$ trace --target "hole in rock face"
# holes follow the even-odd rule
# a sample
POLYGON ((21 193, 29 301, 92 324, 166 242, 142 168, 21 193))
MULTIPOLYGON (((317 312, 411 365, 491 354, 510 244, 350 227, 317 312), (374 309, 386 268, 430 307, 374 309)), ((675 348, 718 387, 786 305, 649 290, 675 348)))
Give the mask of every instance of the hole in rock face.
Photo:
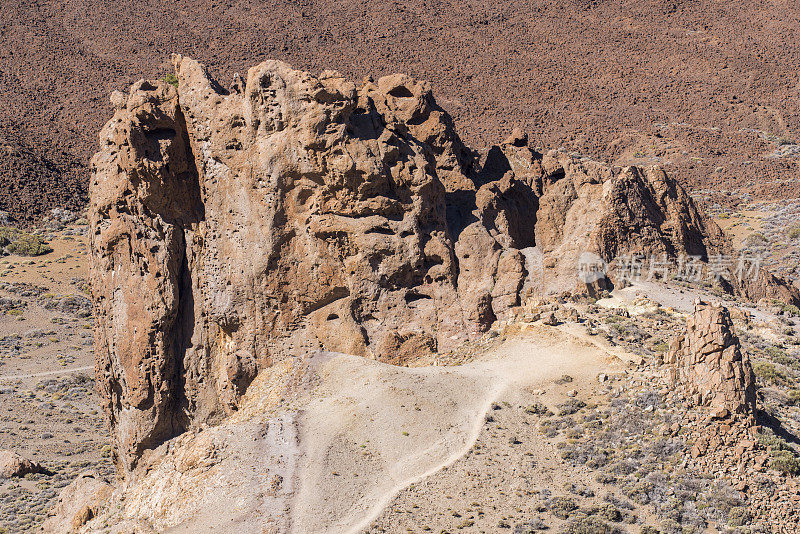
POLYGON ((388 94, 394 97, 399 98, 410 98, 414 96, 412 92, 408 88, 404 86, 399 86, 391 90, 390 90, 388 94))
POLYGON ((330 321, 334 320, 339 319, 339 315, 335 313, 332 313, 327 316, 327 320, 330 321))
POLYGON ((405 299, 406 303, 410 303, 421 300, 431 300, 432 297, 412 291, 405 295, 405 299))
POLYGON ((365 231, 366 234, 374 234, 391 235, 395 235, 393 231, 389 228, 382 226, 376 226, 365 231))

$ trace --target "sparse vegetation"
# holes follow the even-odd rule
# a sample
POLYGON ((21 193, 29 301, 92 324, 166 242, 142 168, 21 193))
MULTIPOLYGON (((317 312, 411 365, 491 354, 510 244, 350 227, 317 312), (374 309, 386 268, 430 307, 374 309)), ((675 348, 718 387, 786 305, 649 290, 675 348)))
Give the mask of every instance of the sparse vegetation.
POLYGON ((176 76, 172 73, 166 73, 160 80, 164 82, 177 88, 178 86, 178 80, 176 76))
POLYGON ((786 373, 771 362, 761 361, 762 362, 757 362, 753 365, 753 369, 756 376, 767 385, 779 385, 784 383, 787 379, 786 373))
POLYGON ((49 253, 53 250, 46 241, 37 235, 28 233, 12 227, 0 227, 0 247, 5 247, 8 252, 22 256, 37 256, 49 253))
POLYGON ((550 501, 549 508, 550 512, 556 517, 562 519, 568 519, 572 512, 578 509, 578 505, 572 498, 566 497, 555 497, 550 501))

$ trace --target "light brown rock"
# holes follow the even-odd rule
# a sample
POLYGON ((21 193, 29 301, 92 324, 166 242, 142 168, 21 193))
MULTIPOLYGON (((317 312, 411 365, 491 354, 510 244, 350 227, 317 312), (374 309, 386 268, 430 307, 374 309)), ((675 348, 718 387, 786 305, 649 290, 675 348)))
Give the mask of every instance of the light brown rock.
POLYGON ((46 471, 40 465, 9 450, 0 450, 0 479, 4 479, 18 477, 22 477, 27 474, 36 473, 42 473, 46 471))
MULTIPOLYGON (((63 489, 55 506, 49 511, 48 516, 42 527, 43 533, 54 534, 77 533, 85 525, 97 515, 102 505, 111 495, 112 487, 108 482, 94 472, 84 472, 63 489)), ((144 530, 139 532, 144 534, 144 530)))
POLYGON ((96 314, 97 383, 112 432, 114 458, 121 473, 131 472, 145 453, 181 434, 223 421, 239 408, 240 399, 258 374, 276 362, 324 349, 404 364, 454 347, 489 330, 497 320, 512 320, 527 302, 577 288, 595 294, 612 286, 605 276, 584 285, 577 276, 579 261, 585 251, 608 263, 621 251, 707 255, 726 246, 720 230, 700 212, 686 192, 660 168, 620 170, 555 151, 542 155, 528 147, 526 134, 516 132, 482 159, 462 144, 448 115, 435 103, 428 84, 397 74, 355 85, 331 70, 314 76, 278 61, 266 61, 236 79, 230 91, 220 87, 197 61, 173 57, 178 88, 162 82, 138 81, 125 99, 114 95, 115 114, 100 134, 101 148, 92 161, 91 200, 91 285, 96 314))
POLYGON ((731 414, 752 414, 755 410, 755 378, 748 356, 742 353, 739 341, 733 330, 733 326, 728 309, 719 304, 708 304, 697 300, 694 313, 687 321, 686 333, 674 339, 666 358, 671 385, 681 389, 685 396, 697 404, 711 407, 711 418, 722 419, 731 414))

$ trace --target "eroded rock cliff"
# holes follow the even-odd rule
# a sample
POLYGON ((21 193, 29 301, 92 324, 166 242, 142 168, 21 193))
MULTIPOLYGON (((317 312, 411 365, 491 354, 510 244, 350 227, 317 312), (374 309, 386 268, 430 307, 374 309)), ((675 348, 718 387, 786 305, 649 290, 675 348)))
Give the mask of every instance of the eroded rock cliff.
MULTIPOLYGON (((728 247, 718 227, 701 214, 685 191, 660 169, 616 169, 554 151, 543 155, 533 150, 519 131, 482 159, 462 144, 448 115, 436 104, 427 85, 398 74, 356 85, 329 70, 316 77, 273 60, 260 64, 225 90, 194 60, 175 56, 176 88, 164 82, 137 82, 127 96, 115 94, 116 114, 101 132, 101 149, 91 163, 92 291, 95 304, 98 382, 111 426, 116 461, 122 473, 133 470, 144 453, 175 436, 206 423, 215 424, 237 409, 240 398, 259 371, 281 360, 324 348, 403 364, 413 354, 446 351, 508 317, 529 299, 576 288, 579 256, 587 251, 609 261, 623 250, 698 255, 704 260, 728 247)), ((735 286, 730 289, 746 293, 754 289, 735 286)))

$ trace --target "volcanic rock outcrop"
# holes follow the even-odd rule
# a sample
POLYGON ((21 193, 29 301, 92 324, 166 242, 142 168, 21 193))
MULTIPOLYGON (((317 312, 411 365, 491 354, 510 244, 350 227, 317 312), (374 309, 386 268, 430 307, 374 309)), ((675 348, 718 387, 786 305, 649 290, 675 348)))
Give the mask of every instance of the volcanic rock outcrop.
POLYGON ((707 406, 720 410, 728 410, 732 413, 751 414, 755 412, 756 394, 755 377, 748 357, 742 353, 738 337, 734 334, 732 321, 728 309, 720 304, 708 304, 697 300, 693 314, 687 321, 686 334, 676 337, 672 342, 665 361, 669 367, 669 380, 672 386, 681 388, 685 396, 699 406, 707 406))
POLYGON ((236 410, 241 397, 260 370, 278 361, 322 348, 400 363, 419 353, 446 351, 509 317, 529 298, 576 289, 578 257, 588 252, 608 261, 622 251, 697 255, 704 261, 727 246, 719 228, 703 216, 682 188, 660 169, 616 169, 554 151, 543 155, 531 149, 519 131, 482 159, 462 144, 448 115, 436 104, 427 85, 398 74, 355 85, 330 70, 314 76, 277 61, 261 63, 224 90, 195 60, 174 56, 177 87, 164 82, 138 81, 127 96, 114 94, 115 115, 101 132, 101 149, 92 162, 90 219, 92 226, 92 292, 96 313, 97 378, 112 430, 116 463, 123 474, 133 469, 145 451, 201 424, 215 424, 236 410))
MULTIPOLYGON (((58 534, 79 532, 86 523, 97 516, 103 503, 110 497, 113 488, 109 483, 93 472, 86 472, 81 474, 70 483, 62 492, 58 502, 48 514, 48 517, 42 525, 42 531, 47 533, 58 534)), ((140 528, 132 532, 144 534, 144 530, 140 528)))
POLYGON ((10 450, 0 450, 0 479, 16 477, 22 477, 28 474, 37 473, 43 473, 48 472, 38 464, 10 450))

